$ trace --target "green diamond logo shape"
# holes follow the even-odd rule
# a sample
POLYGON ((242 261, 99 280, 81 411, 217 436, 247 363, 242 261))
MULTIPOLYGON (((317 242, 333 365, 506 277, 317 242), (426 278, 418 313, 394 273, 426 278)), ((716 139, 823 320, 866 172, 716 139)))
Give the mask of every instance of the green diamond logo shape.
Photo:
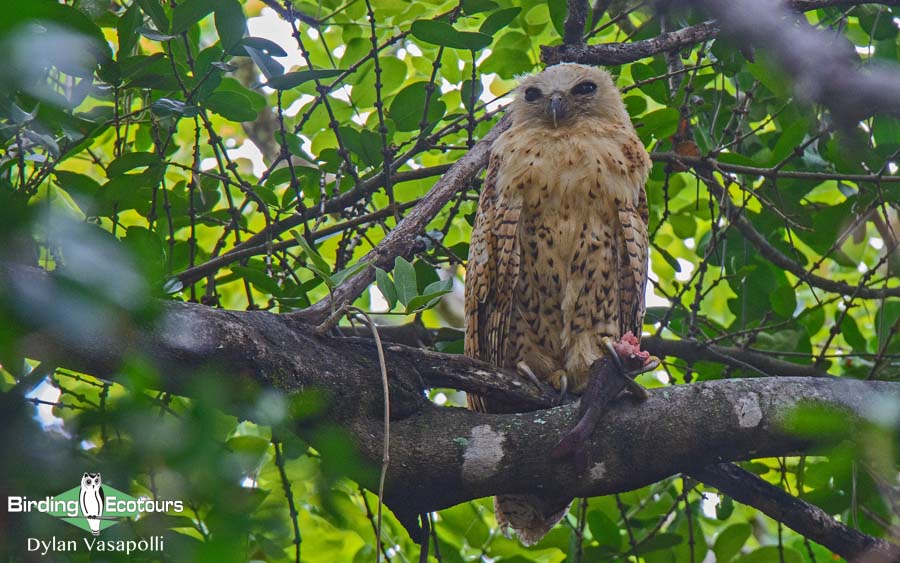
POLYGON ((138 514, 138 499, 107 485, 100 484, 100 473, 85 473, 82 479, 82 484, 54 497, 52 505, 55 509, 46 513, 56 517, 72 525, 97 535, 103 530, 115 525, 125 518, 135 518, 138 514))

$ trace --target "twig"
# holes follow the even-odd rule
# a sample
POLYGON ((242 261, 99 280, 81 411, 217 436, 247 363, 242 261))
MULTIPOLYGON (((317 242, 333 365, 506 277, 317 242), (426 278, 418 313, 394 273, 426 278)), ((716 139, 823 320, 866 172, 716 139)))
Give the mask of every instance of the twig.
MULTIPOLYGON (((384 430, 383 450, 378 492, 378 498, 376 544, 381 545, 381 539, 383 519, 384 489, 390 458, 390 403, 388 375, 384 352, 377 326, 366 312, 357 308, 350 308, 364 317, 372 333, 377 349, 379 365, 381 372, 384 402, 384 430)), ((380 563, 381 557, 381 551, 376 549, 376 563, 380 563)))

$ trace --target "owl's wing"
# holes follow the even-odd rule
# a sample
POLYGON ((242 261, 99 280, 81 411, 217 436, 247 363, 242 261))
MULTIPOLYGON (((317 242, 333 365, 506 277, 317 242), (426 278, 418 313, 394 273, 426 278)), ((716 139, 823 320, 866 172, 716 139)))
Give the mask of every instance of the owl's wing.
MULTIPOLYGON (((499 157, 492 155, 479 201, 479 207, 472 233, 466 273, 465 306, 466 314, 465 351, 466 355, 500 367, 506 367, 506 349, 512 306, 512 299, 519 273, 520 260, 518 234, 521 202, 504 197, 506 190, 497 185, 499 157)), ((487 406, 481 397, 469 394, 469 409, 487 413, 487 406)))
POLYGON ((649 215, 645 189, 641 187, 636 205, 630 202, 620 203, 617 210, 621 229, 621 243, 619 249, 620 326, 621 335, 630 330, 640 338, 645 311, 645 293, 648 271, 648 254, 649 242, 648 229, 649 215))

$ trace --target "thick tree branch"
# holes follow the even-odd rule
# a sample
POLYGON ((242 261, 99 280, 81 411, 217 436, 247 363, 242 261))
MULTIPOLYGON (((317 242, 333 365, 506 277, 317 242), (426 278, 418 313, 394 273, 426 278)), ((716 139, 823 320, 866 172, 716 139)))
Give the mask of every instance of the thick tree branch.
MULTIPOLYGON (((392 409, 391 466, 386 485, 386 502, 408 526, 417 514, 493 494, 532 491, 538 475, 544 495, 591 496, 634 489, 681 471, 696 471, 711 463, 800 453, 829 439, 823 435, 814 441, 789 433, 783 424, 792 408, 802 404, 826 404, 845 410, 849 421, 888 399, 900 399, 900 384, 828 378, 770 378, 715 381, 653 390, 645 404, 622 398, 612 403, 603 428, 589 443, 592 465, 580 479, 570 461, 554 461, 547 454, 577 418, 577 405, 510 415, 490 415, 434 406, 422 397, 423 387, 448 386, 542 406, 550 397, 514 376, 470 359, 391 344, 384 347, 391 378, 392 409)), ((130 322, 121 309, 99 303, 84 307, 85 292, 62 277, 20 266, 0 265, 1 303, 14 313, 21 350, 28 357, 58 361, 67 367, 116 379, 116 369, 124 359, 139 353, 151 361, 165 377, 159 385, 174 392, 190 392, 190 380, 205 368, 218 368, 220 386, 241 389, 237 396, 250 407, 255 401, 254 387, 265 386, 289 394, 319 389, 328 400, 322 416, 348 429, 363 457, 376 467, 381 459, 381 381, 372 339, 316 337, 311 327, 280 315, 257 311, 237 312, 178 302, 162 302, 156 323, 130 322), (97 314, 112 328, 102 333, 87 329, 97 314)), ((352 475, 367 486, 374 486, 373 473, 352 475)))
POLYGON ((688 472, 691 476, 718 489, 734 499, 757 509, 774 519, 783 523, 802 535, 828 548, 849 561, 872 563, 890 563, 900 560, 900 548, 881 539, 868 536, 841 523, 819 508, 787 493, 783 490, 732 464, 716 464, 688 472))

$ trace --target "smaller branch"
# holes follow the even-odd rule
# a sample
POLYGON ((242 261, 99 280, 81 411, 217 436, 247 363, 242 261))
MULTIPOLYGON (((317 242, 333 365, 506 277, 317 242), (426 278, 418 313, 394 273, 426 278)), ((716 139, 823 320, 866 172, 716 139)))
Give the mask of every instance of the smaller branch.
MULTIPOLYGON (((827 372, 820 370, 809 364, 801 364, 774 358, 759 350, 748 350, 738 347, 722 346, 704 341, 691 339, 673 340, 655 336, 644 336, 641 340, 641 347, 653 355, 660 357, 674 357, 690 362, 707 361, 763 373, 768 376, 811 377, 832 377, 827 372)), ((389 342, 415 348, 432 347, 435 342, 458 340, 463 338, 462 331, 450 328, 430 329, 416 323, 408 323, 400 325, 388 325, 379 327, 382 339, 389 342)), ((347 336, 368 337, 368 330, 362 328, 342 327, 341 331, 347 336)), ((453 386, 450 382, 444 381, 442 385, 453 386)), ((540 401, 535 404, 546 404, 540 401)))
POLYGON ((756 167, 727 163, 711 158, 682 156, 672 152, 655 152, 650 155, 653 161, 688 165, 695 168, 713 169, 738 174, 744 174, 775 179, 780 178, 816 181, 825 181, 832 180, 859 183, 872 183, 879 184, 900 182, 900 176, 873 174, 845 174, 834 172, 811 172, 793 171, 770 168, 756 167))
POLYGON ((670 356, 682 359, 689 362, 706 361, 719 363, 742 369, 751 368, 768 376, 821 377, 832 377, 827 373, 810 364, 799 364, 774 358, 758 351, 745 350, 741 348, 721 346, 691 339, 679 340, 672 340, 650 336, 642 338, 642 347, 655 356, 670 356))
POLYGON ((587 0, 568 0, 568 15, 564 25, 564 44, 568 46, 575 46, 584 45, 584 33, 586 21, 589 9, 587 0))
POLYGON ((567 44, 555 46, 541 46, 541 60, 548 65, 564 62, 574 62, 584 64, 610 66, 628 63, 652 56, 661 52, 669 52, 709 40, 717 36, 719 28, 709 21, 676 31, 662 34, 654 38, 640 41, 599 44, 601 45, 567 44))
POLYGON ((809 285, 826 291, 843 295, 851 295, 866 299, 882 299, 886 297, 900 297, 900 286, 893 287, 875 288, 851 285, 845 282, 833 280, 816 275, 808 271, 801 265, 782 253, 763 236, 744 215, 743 210, 733 205, 727 192, 712 175, 712 167, 701 168, 697 166, 698 177, 703 181, 724 211, 726 216, 733 225, 759 252, 762 256, 775 265, 791 273, 809 285))
MULTIPOLYGON (((225 266, 239 260, 268 252, 269 237, 274 238, 288 230, 302 224, 306 221, 322 214, 320 208, 316 207, 275 222, 263 232, 258 233, 237 245, 228 252, 175 275, 185 285, 189 285, 225 266)), ((380 174, 363 182, 360 191, 354 189, 326 202, 323 207, 325 214, 337 212, 349 207, 365 193, 370 193, 380 188, 385 179, 385 174, 380 174)), ((449 170, 450 165, 439 165, 431 167, 400 172, 393 175, 393 182, 398 183, 440 175, 449 170)), ((345 228, 393 214, 395 210, 386 208, 368 215, 355 218, 341 224, 345 228)), ((273 250, 281 250, 295 245, 295 241, 283 241, 274 245, 273 250)), ((334 233, 330 228, 313 234, 317 236, 334 233)), ((397 211, 401 211, 406 208, 404 203, 397 211)))
POLYGON ((823 510, 801 499, 794 497, 783 490, 734 465, 722 463, 687 472, 693 477, 708 485, 715 487, 735 500, 759 510, 775 520, 783 523, 800 534, 818 543, 850 561, 864 561, 868 563, 888 563, 900 560, 900 548, 882 539, 863 534, 836 520, 823 510))
POLYGON ((411 256, 418 246, 417 238, 427 225, 440 211, 453 195, 466 187, 487 164, 492 143, 510 124, 509 114, 505 114, 486 136, 452 166, 422 199, 418 205, 374 248, 359 260, 372 265, 335 288, 328 297, 306 309, 288 315, 294 318, 311 323, 324 323, 319 329, 326 330, 334 326, 339 318, 343 308, 361 294, 374 278, 374 266, 390 271, 397 256, 411 256))

